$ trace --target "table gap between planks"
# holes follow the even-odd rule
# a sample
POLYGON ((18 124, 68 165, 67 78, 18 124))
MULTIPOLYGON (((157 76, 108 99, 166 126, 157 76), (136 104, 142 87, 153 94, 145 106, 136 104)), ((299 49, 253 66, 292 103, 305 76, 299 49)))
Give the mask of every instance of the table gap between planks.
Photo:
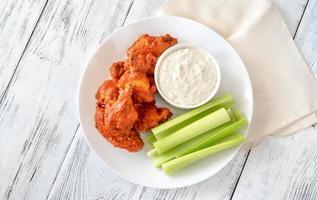
MULTIPOLYGON (((317 156, 316 149, 316 128, 305 129, 298 134, 282 138, 269 138, 251 151, 241 151, 227 167, 210 179, 195 185, 180 189, 160 190, 138 186, 123 180, 110 172, 89 148, 83 138, 76 115, 76 90, 84 64, 92 52, 105 37, 117 28, 141 18, 154 14, 167 1, 163 0, 109 0, 105 1, 101 0, 1 0, 0 5, 0 149, 0 199, 173 199, 293 199, 316 199, 316 165, 314 161, 317 156)), ((301 52, 312 71, 316 74, 317 20, 317 0, 280 0, 276 2, 301 52)))

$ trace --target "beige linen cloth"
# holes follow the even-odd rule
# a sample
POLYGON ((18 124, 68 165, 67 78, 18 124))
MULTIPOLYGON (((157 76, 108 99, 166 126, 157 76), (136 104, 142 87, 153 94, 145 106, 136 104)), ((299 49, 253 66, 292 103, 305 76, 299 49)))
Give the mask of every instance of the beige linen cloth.
POLYGON ((253 146, 257 144, 265 137, 269 135, 286 135, 311 125, 317 122, 317 83, 296 47, 290 34, 283 20, 275 6, 270 1, 260 0, 170 0, 164 9, 164 14, 187 17, 200 22, 210 27, 222 35, 231 44, 241 57, 245 65, 250 76, 253 87, 254 103, 254 112, 250 130, 247 140, 247 144, 253 146))

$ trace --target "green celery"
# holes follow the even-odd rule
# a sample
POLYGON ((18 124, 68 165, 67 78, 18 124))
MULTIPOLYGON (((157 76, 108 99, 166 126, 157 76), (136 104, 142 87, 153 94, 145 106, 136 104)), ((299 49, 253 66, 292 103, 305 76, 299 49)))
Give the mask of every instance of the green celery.
POLYGON ((154 134, 149 134, 151 135, 146 136, 146 140, 149 144, 153 145, 154 142, 156 142, 156 138, 155 138, 154 134))
POLYGON ((153 160, 153 165, 157 167, 172 159, 195 151, 200 150, 218 142, 222 139, 231 134, 235 132, 244 126, 248 122, 240 112, 234 111, 235 117, 232 121, 222 125, 219 127, 211 130, 190 140, 171 149, 161 154, 159 154, 155 149, 151 150, 156 152, 156 154, 147 155, 153 160))
POLYGON ((227 123, 220 126, 196 137, 171 149, 161 154, 159 154, 155 148, 148 152, 147 154, 153 161, 154 166, 158 167, 162 165, 164 163, 176 157, 176 155, 177 155, 185 151, 190 148, 194 145, 196 145, 203 141, 204 141, 210 137, 212 135, 223 129, 231 124, 235 123, 233 122, 227 122, 227 123))
POLYGON ((163 171, 168 174, 183 168, 197 161, 214 154, 221 151, 225 150, 240 144, 244 141, 244 136, 241 134, 235 134, 225 139, 219 143, 213 146, 208 147, 204 149, 191 153, 164 163, 162 166, 163 171))
POLYGON ((154 146, 159 153, 161 153, 165 152, 174 147, 191 139, 219 126, 228 122, 231 120, 229 115, 225 108, 222 108, 218 110, 205 116, 194 122, 182 128, 170 135, 164 138, 153 143, 154 146))
POLYGON ((227 126, 221 130, 215 132, 208 137, 198 143, 197 143, 182 151, 177 154, 176 157, 178 157, 197 151, 207 147, 217 142, 222 139, 241 128, 247 124, 247 120, 243 117, 238 121, 234 123, 227 126))
POLYGON ((159 140, 184 127, 213 112, 223 107, 227 109, 233 106, 234 102, 232 96, 233 95, 228 94, 226 95, 220 96, 215 98, 209 102, 201 106, 181 115, 170 120, 156 127, 151 130, 155 137, 159 140))
POLYGON ((153 158, 160 156, 159 155, 159 154, 154 147, 152 150, 146 153, 148 157, 153 158))
POLYGON ((235 112, 231 110, 233 109, 230 108, 226 110, 228 111, 227 112, 232 122, 235 122, 237 119, 235 115, 235 112))

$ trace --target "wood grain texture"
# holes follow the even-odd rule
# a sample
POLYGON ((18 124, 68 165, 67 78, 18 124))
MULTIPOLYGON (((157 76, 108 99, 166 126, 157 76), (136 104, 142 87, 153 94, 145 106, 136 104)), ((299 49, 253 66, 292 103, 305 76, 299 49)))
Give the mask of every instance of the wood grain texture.
POLYGON ((27 0, 29 1, 21 0, 1 0, 0 3, 0 78, 0 102, 4 94, 14 72, 26 47, 36 25, 40 16, 45 5, 47 0, 27 0))
POLYGON ((249 158, 235 192, 233 199, 237 199, 254 200, 252 199, 263 200, 269 199, 272 200, 291 199, 302 200, 310 199, 312 200, 317 198, 317 167, 316 163, 317 155, 316 145, 317 137, 317 129, 312 127, 308 129, 301 131, 297 134, 279 138, 275 138, 273 137, 266 140, 260 145, 253 149, 250 154, 249 158))
POLYGON ((240 152, 228 166, 215 176, 205 181, 195 185, 179 189, 155 189, 138 186, 122 179, 109 171, 100 159, 91 151, 86 142, 79 128, 79 132, 76 136, 55 183, 51 193, 48 199, 74 199, 78 200, 101 199, 118 199, 122 200, 129 199, 173 199, 178 200, 195 199, 199 200, 204 199, 230 199, 231 190, 232 191, 245 158, 245 152, 240 152))
MULTIPOLYGON (((230 199, 246 157, 246 152, 240 152, 235 159, 223 170, 215 176, 199 184, 185 188, 169 190, 159 190, 137 186, 123 180, 110 172, 89 148, 78 130, 78 122, 75 109, 76 103, 76 90, 80 73, 84 66, 85 60, 98 44, 111 32, 117 27, 152 14, 166 1, 162 0, 123 0, 113 0, 109 1, 95 0, 50 0, 46 7, 29 43, 25 52, 12 79, 9 77, 5 83, 12 80, 9 89, 0 105, 0 199, 43 199, 48 196, 52 199, 214 199, 230 199)), ((277 4, 286 20, 291 32, 295 33, 297 25, 305 6, 304 0, 278 0, 277 4)), ((18 0, 0 1, 1 8, 11 4, 10 9, 18 0)), ((292 188, 301 188, 297 181, 292 188)), ((282 146, 284 139, 275 140, 282 146)), ((275 148, 270 142, 265 148, 275 148)), ((34 9, 41 3, 29 6, 34 9)), ((33 18, 35 11, 27 15, 33 18)), ((242 185, 238 184, 237 191, 241 190, 242 185)), ((263 155, 249 157, 255 159, 263 155)), ((247 172, 243 172, 242 181, 247 172)), ((268 165, 267 170, 273 170, 268 165)))
MULTIPOLYGON (((79 133, 79 136, 76 136, 59 174, 49 197, 49 199, 137 199, 177 199, 181 200, 186 199, 230 199, 230 197, 239 175, 247 153, 246 151, 241 151, 231 163, 223 170, 215 176, 203 182, 186 188, 169 190, 165 189, 159 190, 135 185, 126 181, 111 173, 88 147, 83 138, 82 133, 79 133)), ((128 23, 152 14, 166 1, 142 1, 138 0, 133 3, 126 21, 128 23)))
POLYGON ((125 24, 128 24, 150 16, 155 16, 157 12, 161 9, 162 6, 168 2, 168 0, 152 0, 148 1, 144 0, 134 0, 134 2, 132 8, 131 8, 129 13, 126 18, 125 24))
MULTIPOLYGON (((222 199, 230 199, 236 185, 243 165, 247 156, 247 151, 241 151, 231 163, 222 171, 213 177, 201 183, 188 187, 180 189, 165 190, 160 190, 138 186, 130 183, 112 174, 102 166, 102 163, 88 147, 82 136, 77 136, 74 141, 67 156, 63 166, 50 195, 50 199, 63 199, 67 198, 72 199, 181 199, 222 199), (79 161, 78 157, 82 158, 79 161)), ((135 1, 130 11, 126 21, 128 23, 145 16, 144 13, 150 13, 152 8, 147 5, 150 2, 135 1)), ((289 22, 293 28, 292 33, 294 34, 298 23, 304 9, 305 5, 299 7, 294 5, 290 7, 293 11, 288 14, 292 14, 293 22, 289 22)))
POLYGON ((14 75, 9 89, 0 105, 0 187, 0 199, 43 199, 48 195, 79 125, 76 113, 76 90, 81 72, 90 54, 105 36, 110 33, 117 27, 121 26, 131 5, 132 1, 109 0, 105 1, 91 0, 54 0, 48 2, 46 7, 14 75))
MULTIPOLYGON (((268 139, 259 146, 252 150, 245 168, 242 174, 240 183, 239 182, 233 199, 270 199, 275 200, 286 199, 294 199, 298 200, 307 199, 317 199, 317 167, 316 163, 317 157, 317 128, 313 127, 306 130, 301 131, 296 134, 290 136, 279 138, 273 138, 268 139)), ((309 0, 302 19, 295 36, 295 41, 306 62, 316 77, 317 75, 317 0, 309 0)))
POLYGON ((317 78, 317 1, 315 0, 309 0, 307 7, 300 26, 299 27, 296 36, 295 41, 298 47, 310 69, 312 71, 316 78, 317 78))
POLYGON ((291 34, 294 36, 301 19, 301 15, 302 16, 308 1, 309 0, 271 0, 276 6, 280 12, 291 34))

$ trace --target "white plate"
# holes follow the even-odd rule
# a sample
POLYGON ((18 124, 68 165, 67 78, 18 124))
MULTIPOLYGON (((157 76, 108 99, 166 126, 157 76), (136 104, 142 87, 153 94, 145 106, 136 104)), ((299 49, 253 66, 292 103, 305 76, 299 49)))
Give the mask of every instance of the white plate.
MULTIPOLYGON (((106 79, 110 79, 108 72, 109 66, 114 62, 126 58, 126 52, 128 47, 142 34, 147 33, 151 35, 160 35, 168 33, 178 39, 179 43, 191 43, 201 47, 209 51, 215 57, 219 64, 222 75, 222 80, 218 94, 230 93, 234 96, 237 106, 245 115, 248 120, 251 121, 253 106, 253 100, 252 89, 248 74, 240 58, 233 48, 219 34, 207 27, 197 22, 185 18, 168 16, 161 17, 153 17, 131 24, 119 29, 110 35, 101 45, 92 56, 89 61, 81 80, 78 99, 79 115, 81 125, 86 138, 91 148, 106 164, 112 171, 123 178, 140 185, 157 188, 174 188, 187 186, 204 180, 221 170, 235 155, 240 147, 232 148, 200 161, 170 176, 165 175, 161 170, 153 166, 150 159, 146 156, 146 152, 150 149, 147 145, 140 151, 136 153, 130 153, 124 150, 118 148, 114 148, 110 143, 99 134, 95 127, 94 116, 96 102, 94 96, 99 85, 106 79)), ((167 105, 164 101, 158 97, 157 102, 161 105, 167 105)), ((182 112, 173 108, 174 116, 182 112)), ((247 135, 248 126, 243 133, 247 135)))

